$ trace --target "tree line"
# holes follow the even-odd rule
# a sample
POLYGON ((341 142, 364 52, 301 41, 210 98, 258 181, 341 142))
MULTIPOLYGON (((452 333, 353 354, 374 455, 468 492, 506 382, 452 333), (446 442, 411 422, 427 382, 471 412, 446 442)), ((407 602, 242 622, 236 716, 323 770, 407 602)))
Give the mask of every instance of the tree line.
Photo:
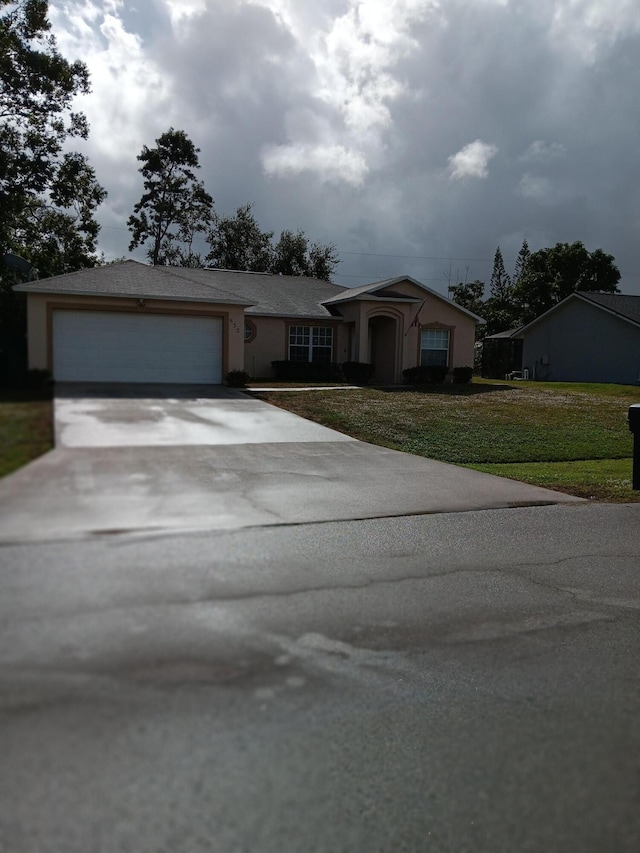
POLYGON ((518 254, 512 275, 507 274, 500 246, 495 253, 488 297, 485 282, 480 280, 455 284, 449 289, 453 301, 479 315, 485 322, 477 331, 482 337, 526 325, 575 291, 617 293, 620 274, 612 256, 599 249, 589 252, 581 242, 561 243, 532 253, 525 238, 518 254))
MULTIPOLYGON (((9 284, 16 269, 7 260, 26 259, 42 278, 104 263, 97 250, 99 226, 94 214, 107 195, 85 155, 67 150, 73 139, 86 139, 90 130, 84 114, 71 110, 74 96, 91 92, 87 65, 64 59, 51 32, 47 0, 0 0, 0 264, 4 265, 0 280, 0 300, 12 300, 9 284)), ((203 265, 311 276, 329 280, 339 261, 335 247, 311 241, 303 231, 284 230, 276 242, 273 233, 261 230, 249 204, 241 205, 233 216, 221 216, 214 211, 213 200, 196 175, 199 151, 184 131, 171 128, 157 139, 154 147, 144 146, 138 158, 145 188, 128 222, 132 237, 129 250, 145 244, 151 264, 203 265), (199 236, 207 239, 207 255, 196 252, 193 241, 199 236)))
POLYGON ((339 261, 335 247, 311 241, 303 231, 283 230, 278 240, 274 241, 274 232, 261 230, 249 203, 241 205, 232 216, 221 216, 215 212, 213 199, 195 173, 199 166, 199 150, 184 131, 171 128, 156 139, 154 148, 144 146, 138 158, 144 182, 144 191, 127 223, 132 234, 129 251, 146 244, 148 260, 154 265, 204 266, 298 276, 302 275, 329 280, 339 261), (194 240, 199 236, 205 237, 209 250, 206 255, 194 249, 194 240))

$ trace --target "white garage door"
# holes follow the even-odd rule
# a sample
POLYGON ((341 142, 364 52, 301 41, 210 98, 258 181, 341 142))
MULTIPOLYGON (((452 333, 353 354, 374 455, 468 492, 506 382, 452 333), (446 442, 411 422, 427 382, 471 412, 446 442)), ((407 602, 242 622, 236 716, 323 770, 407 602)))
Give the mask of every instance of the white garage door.
POLYGON ((222 380, 222 322, 220 318, 150 314, 133 314, 113 312, 55 310, 53 314, 53 376, 58 381, 99 381, 146 383, 162 383, 219 384, 222 380))

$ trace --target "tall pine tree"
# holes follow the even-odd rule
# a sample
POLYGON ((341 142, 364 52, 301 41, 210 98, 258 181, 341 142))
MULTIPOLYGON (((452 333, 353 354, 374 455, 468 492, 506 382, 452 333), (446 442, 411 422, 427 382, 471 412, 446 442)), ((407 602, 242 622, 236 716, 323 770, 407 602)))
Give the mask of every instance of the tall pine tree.
POLYGON ((511 280, 505 269, 503 257, 499 247, 495 251, 493 271, 490 282, 490 295, 485 304, 486 333, 490 335, 511 328, 516 324, 513 301, 513 288, 511 280))
POLYGON ((490 282, 490 296, 498 302, 502 304, 506 304, 510 302, 512 289, 511 280, 505 269, 503 257, 499 246, 495 252, 493 269, 490 282))
POLYGON ((526 271, 528 261, 531 254, 526 238, 524 238, 516 260, 512 282, 514 288, 526 271))
POLYGON ((142 163, 139 170, 144 178, 144 192, 127 222, 132 235, 129 250, 150 241, 147 256, 153 265, 175 264, 198 265, 199 259, 193 257, 192 242, 195 234, 208 231, 211 225, 213 200, 195 174, 195 169, 199 168, 198 150, 184 131, 171 128, 156 140, 156 147, 150 149, 145 145, 137 159, 142 163))

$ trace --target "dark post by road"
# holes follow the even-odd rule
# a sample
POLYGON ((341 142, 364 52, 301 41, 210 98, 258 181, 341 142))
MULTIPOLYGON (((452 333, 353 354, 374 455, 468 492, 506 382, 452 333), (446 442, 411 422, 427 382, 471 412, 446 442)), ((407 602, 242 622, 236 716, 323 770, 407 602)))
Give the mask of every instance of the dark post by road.
POLYGON ((629 407, 628 418, 629 429, 634 434, 633 462, 632 477, 632 488, 635 490, 640 490, 640 404, 634 404, 629 407))

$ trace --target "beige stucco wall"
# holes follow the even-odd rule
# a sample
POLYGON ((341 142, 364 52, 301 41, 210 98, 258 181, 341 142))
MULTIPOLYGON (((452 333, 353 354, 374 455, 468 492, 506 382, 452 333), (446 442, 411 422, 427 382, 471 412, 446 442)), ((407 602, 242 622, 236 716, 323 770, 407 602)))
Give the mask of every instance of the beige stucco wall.
POLYGON ((242 307, 234 305, 151 299, 145 299, 142 307, 137 298, 88 297, 67 295, 41 294, 28 294, 27 301, 29 367, 51 370, 53 350, 52 343, 52 312, 57 308, 72 310, 102 310, 152 314, 159 313, 221 317, 223 321, 223 375, 230 370, 244 368, 244 311, 242 307))
POLYGON ((347 361, 347 349, 348 331, 343 324, 338 325, 330 318, 323 320, 258 316, 247 314, 245 319, 255 327, 255 337, 244 344, 244 368, 255 378, 272 378, 274 375, 271 362, 288 359, 288 330, 290 325, 313 326, 330 326, 334 328, 334 343, 333 360, 339 362, 347 361))
MULTIPOLYGON (((451 332, 449 368, 473 366, 476 322, 453 305, 430 294, 426 294, 424 307, 420 311, 419 319, 423 328, 435 327, 439 326, 449 328, 451 332)), ((419 330, 414 327, 411 331, 415 333, 413 337, 415 341, 415 364, 419 364, 419 330)))
MULTIPOLYGON (((401 382, 403 369, 418 365, 420 361, 420 327, 412 325, 417 314, 422 328, 446 328, 450 330, 449 368, 474 365, 475 321, 448 302, 424 291, 409 281, 402 281, 390 287, 390 291, 420 299, 418 303, 382 302, 374 297, 361 299, 339 305, 345 323, 355 323, 353 354, 353 360, 365 362, 370 361, 372 344, 368 330, 371 319, 378 317, 392 317, 396 324, 395 381, 401 382)), ((378 352, 391 353, 386 341, 383 349, 378 348, 378 352)))

